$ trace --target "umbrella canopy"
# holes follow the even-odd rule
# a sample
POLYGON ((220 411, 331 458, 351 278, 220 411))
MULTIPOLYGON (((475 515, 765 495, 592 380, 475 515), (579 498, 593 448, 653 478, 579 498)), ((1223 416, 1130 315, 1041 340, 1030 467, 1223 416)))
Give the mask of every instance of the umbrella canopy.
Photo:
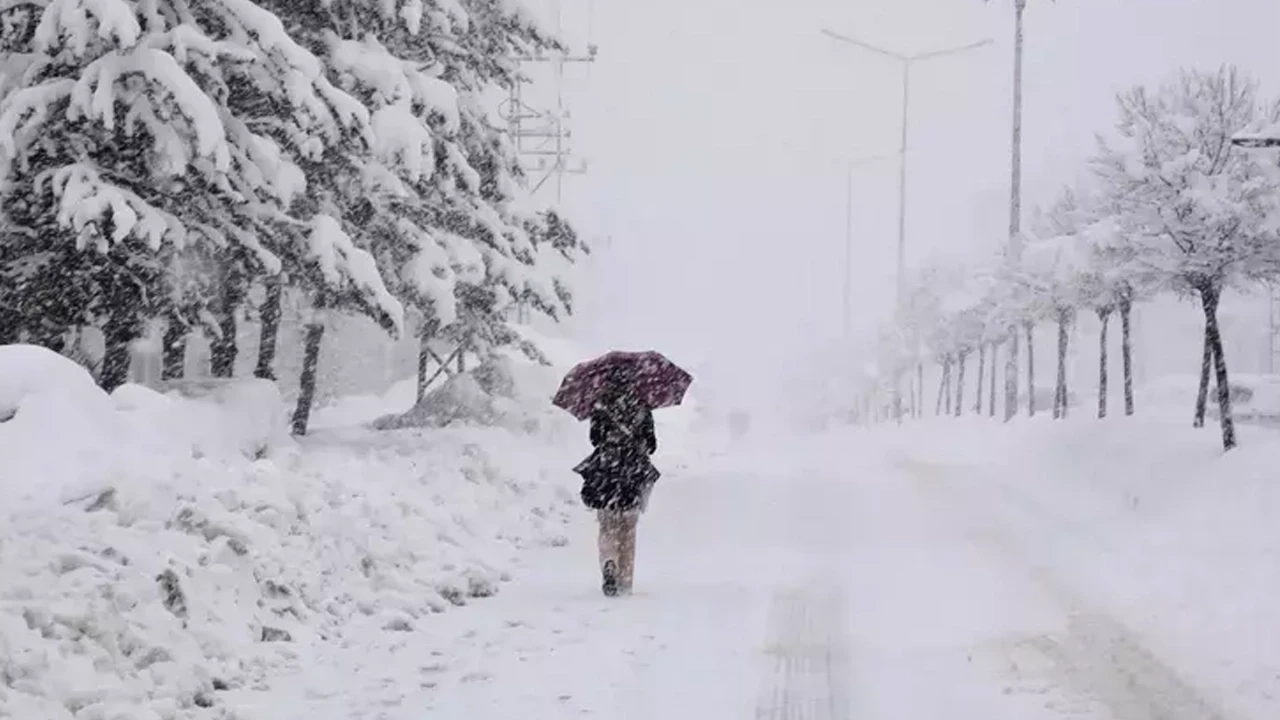
POLYGON ((693 379, 690 374, 676 365, 660 353, 654 351, 636 352, 613 351, 597 358, 578 364, 567 374, 553 399, 553 404, 569 412, 577 419, 583 420, 589 417, 597 401, 614 378, 626 384, 626 393, 637 399, 651 410, 680 404, 693 379))

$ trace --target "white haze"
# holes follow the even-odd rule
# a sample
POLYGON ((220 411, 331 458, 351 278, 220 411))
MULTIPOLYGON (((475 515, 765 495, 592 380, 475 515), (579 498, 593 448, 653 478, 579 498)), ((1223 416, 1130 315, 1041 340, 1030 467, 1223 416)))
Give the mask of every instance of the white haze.
MULTIPOLYGON (((826 26, 907 53, 991 38, 995 44, 948 60, 920 65, 913 75, 908 200, 908 264, 937 253, 961 256, 991 252, 1005 239, 1007 223, 1012 7, 1004 0, 884 0, 876 3, 835 0, 651 0, 643 3, 561 0, 564 35, 581 46, 589 36, 602 49, 594 67, 570 67, 565 82, 577 152, 591 163, 590 174, 566 179, 564 203, 590 235, 613 240, 600 247, 580 289, 586 303, 576 331, 599 345, 659 347, 700 370, 699 382, 745 402, 807 369, 816 353, 830 358, 839 339, 845 211, 842 160, 894 152, 898 141, 900 74, 893 62, 826 39, 819 31, 826 26)), ((1158 82, 1180 67, 1237 64, 1262 79, 1266 93, 1280 92, 1280 60, 1274 48, 1280 5, 1272 0, 1032 0, 1027 13, 1027 76, 1024 187, 1028 211, 1082 171, 1096 134, 1111 126, 1115 91, 1136 83, 1158 82)), ((897 164, 892 158, 857 169, 854 189, 853 337, 862 341, 884 317, 892 290, 897 221, 897 164)), ((537 0, 550 23, 553 0, 537 0)), ((1158 333, 1147 332, 1147 344, 1166 342, 1158 333)))

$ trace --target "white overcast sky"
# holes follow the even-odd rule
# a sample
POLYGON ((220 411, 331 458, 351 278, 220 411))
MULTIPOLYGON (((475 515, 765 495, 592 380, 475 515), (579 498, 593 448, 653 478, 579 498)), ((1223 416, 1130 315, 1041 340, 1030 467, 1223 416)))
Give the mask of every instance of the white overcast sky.
MULTIPOLYGON (((913 70, 908 200, 908 263, 937 252, 971 253, 998 246, 1007 226, 1013 0, 619 0, 560 0, 565 37, 599 44, 599 60, 589 70, 570 68, 565 81, 578 153, 591 163, 591 174, 566 181, 564 204, 588 234, 613 238, 596 256, 575 330, 600 345, 660 348, 728 384, 765 383, 783 365, 839 339, 845 211, 842 160, 895 151, 900 117, 900 69, 892 62, 821 36, 825 26, 901 52, 923 51, 991 38, 994 45, 913 70)), ((1133 84, 1156 82, 1183 66, 1212 67, 1231 62, 1257 75, 1268 92, 1280 95, 1280 1, 1259 0, 1031 0, 1027 16, 1025 174, 1028 205, 1044 200, 1081 171, 1096 134, 1112 124, 1115 91, 1133 84)), ((897 164, 893 159, 861 167, 855 178, 854 318, 861 331, 874 326, 891 296, 897 207, 897 164)), ((549 19, 553 0, 525 0, 549 19)))

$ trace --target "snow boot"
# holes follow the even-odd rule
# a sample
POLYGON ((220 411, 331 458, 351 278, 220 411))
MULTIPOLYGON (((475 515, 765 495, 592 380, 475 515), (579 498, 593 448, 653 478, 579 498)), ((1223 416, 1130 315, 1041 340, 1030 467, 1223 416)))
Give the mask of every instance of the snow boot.
POLYGON ((610 597, 617 597, 619 590, 618 584, 617 567, 615 561, 611 560, 607 560, 603 566, 603 584, 602 589, 605 596, 610 597))

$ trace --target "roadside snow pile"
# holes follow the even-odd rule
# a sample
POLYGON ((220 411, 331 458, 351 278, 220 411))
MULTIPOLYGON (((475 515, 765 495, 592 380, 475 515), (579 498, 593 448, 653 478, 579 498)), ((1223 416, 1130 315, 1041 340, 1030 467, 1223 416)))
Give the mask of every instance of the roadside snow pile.
POLYGON ((1230 717, 1270 717, 1280 692, 1280 608, 1273 599, 1280 595, 1280 492, 1274 465, 1280 453, 1280 432, 1240 426, 1241 447, 1224 455, 1216 425, 1196 431, 1184 417, 1177 422, 1142 416, 1100 422, 1084 417, 1066 422, 1039 421, 1002 424, 980 421, 931 423, 927 441, 912 433, 884 439, 904 444, 899 454, 947 468, 962 468, 954 488, 957 497, 976 506, 996 502, 1016 510, 1003 516, 1024 518, 1018 537, 1044 539, 1025 552, 1060 576, 1085 602, 1122 620, 1165 660, 1202 683, 1230 717))
POLYGON ((314 409, 309 426, 310 430, 322 430, 371 424, 387 414, 404 412, 415 405, 417 379, 412 377, 393 384, 386 392, 379 394, 364 394, 341 397, 314 409))
MULTIPOLYGON (((158 397, 168 403, 152 400, 145 402, 158 410, 168 410, 176 426, 184 428, 190 435, 189 441, 195 456, 243 456, 249 458, 262 458, 275 448, 287 447, 291 442, 283 400, 277 386, 269 380, 251 379, 209 379, 174 381, 165 384, 163 388, 166 394, 158 397)), ((137 397, 149 391, 137 386, 125 386, 113 393, 119 407, 138 407, 137 397), (121 392, 131 387, 130 397, 121 398, 121 392)))
POLYGON ((472 427, 381 433, 359 428, 323 432, 296 443, 281 434, 286 412, 273 385, 259 382, 185 383, 161 393, 130 385, 106 396, 76 365, 42 349, 0 347, 0 399, 12 417, 0 424, 0 456, 5 458, 0 521, 0 719, 256 720, 262 716, 236 708, 237 691, 262 690, 306 665, 316 643, 355 643, 373 633, 424 633, 413 642, 428 642, 434 614, 494 593, 531 547, 564 545, 568 521, 579 514, 571 468, 585 448, 536 434, 472 427))
POLYGON ((83 367, 56 353, 33 345, 0 345, 0 454, 4 467, 4 482, 0 484, 0 507, 13 514, 27 507, 71 501, 128 484, 143 485, 170 475, 172 465, 207 455, 254 458, 290 445, 278 391, 272 383, 259 380, 222 380, 182 389, 179 394, 164 395, 143 387, 125 384, 110 396, 100 389, 83 367))
POLYGON ((115 424, 116 414, 108 396, 97 387, 85 368, 44 348, 22 345, 0 346, 0 461, 4 478, 0 483, 0 507, 9 513, 50 496, 56 501, 93 491, 111 480, 120 470, 113 450, 122 432, 115 424))
POLYGON ((539 393, 542 383, 517 383, 513 362, 510 358, 499 356, 488 359, 472 371, 451 376, 443 384, 428 392, 421 401, 405 413, 381 417, 372 424, 376 429, 389 430, 408 428, 440 428, 452 425, 502 426, 512 430, 524 429, 536 430, 536 416, 540 405, 545 410, 550 401, 539 393))
POLYGON ((92 378, 84 368, 72 361, 42 347, 27 345, 0 345, 0 422, 12 420, 22 411, 24 416, 18 421, 23 424, 36 416, 45 416, 44 411, 62 401, 83 399, 97 388, 92 378))

